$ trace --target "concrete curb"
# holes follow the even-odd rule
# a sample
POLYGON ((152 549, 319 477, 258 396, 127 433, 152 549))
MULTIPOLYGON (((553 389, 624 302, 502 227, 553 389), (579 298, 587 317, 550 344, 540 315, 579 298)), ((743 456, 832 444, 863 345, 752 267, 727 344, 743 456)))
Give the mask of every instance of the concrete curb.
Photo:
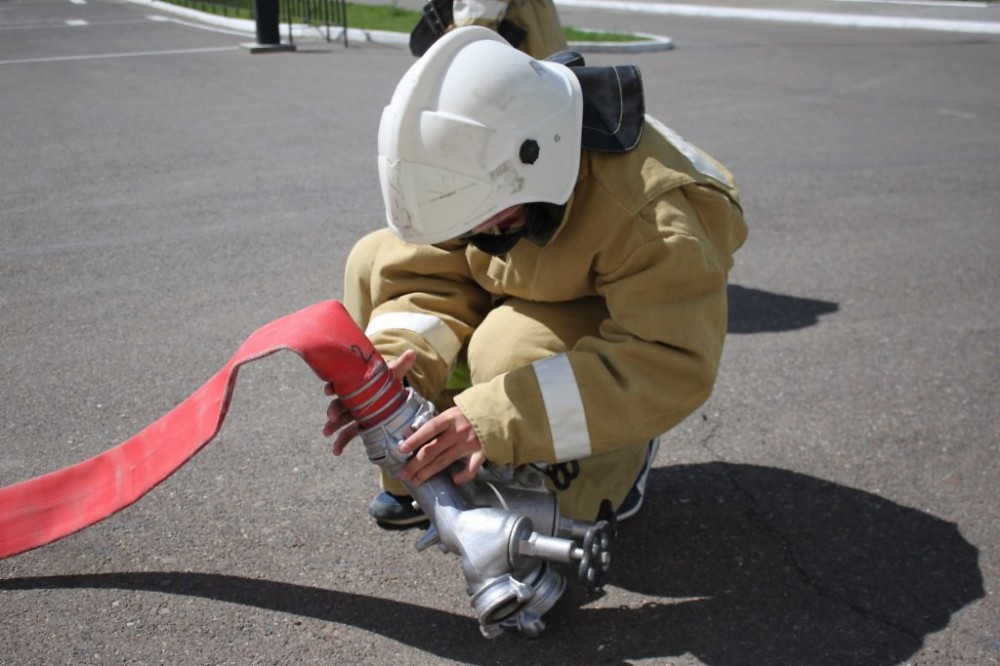
MULTIPOLYGON (((634 33, 638 36, 647 38, 641 41, 621 42, 570 42, 569 47, 573 50, 581 52, 648 52, 669 50, 673 48, 673 42, 670 38, 662 36, 642 33, 634 33)), ((380 31, 370 31, 348 28, 348 41, 355 41, 370 42, 380 44, 409 45, 409 34, 380 31)), ((342 37, 343 29, 338 27, 336 41, 342 37)), ((595 29, 578 28, 588 32, 603 32, 595 29)))
MULTIPOLYGON (((674 48, 673 40, 668 37, 644 33, 632 33, 646 39, 642 41, 622 42, 569 42, 570 49, 581 52, 608 53, 635 52, 652 52, 670 50, 674 48)), ((585 28, 578 29, 590 32, 600 32, 602 31, 585 28)))

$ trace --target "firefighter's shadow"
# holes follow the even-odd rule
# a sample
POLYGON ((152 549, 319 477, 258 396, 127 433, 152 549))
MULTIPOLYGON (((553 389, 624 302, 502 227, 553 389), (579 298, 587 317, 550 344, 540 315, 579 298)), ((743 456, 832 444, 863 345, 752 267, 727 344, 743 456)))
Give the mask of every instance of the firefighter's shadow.
POLYGON ((644 510, 621 526, 608 583, 608 595, 591 599, 574 583, 546 618, 549 626, 538 641, 509 633, 485 645, 464 600, 457 600, 455 613, 376 597, 279 582, 192 572, 141 572, 0 579, 0 589, 115 588, 202 597, 355 626, 445 659, 469 664, 562 663, 618 663, 691 654, 711 666, 781 666, 787 664, 878 666, 901 663, 921 647, 924 637, 945 627, 953 614, 984 595, 976 548, 964 540, 955 525, 867 493, 779 469, 716 462, 652 470, 644 510), (607 602, 622 596, 632 600, 620 607, 607 602))
POLYGON ((553 618, 548 630, 563 634, 558 642, 591 642, 592 654, 609 663, 690 653, 711 666, 783 665, 788 664, 878 666, 902 663, 922 646, 924 637, 947 626, 952 615, 984 594, 977 549, 963 538, 956 525, 861 491, 784 470, 747 465, 716 463, 654 469, 650 477, 648 507, 622 526, 608 583, 656 601, 638 599, 624 608, 601 608, 600 600, 589 604, 581 592, 570 593, 580 609, 553 618), (604 641, 587 638, 604 631, 604 641))
POLYGON ((817 324, 822 315, 834 313, 840 309, 837 303, 773 293, 757 289, 733 285, 728 285, 727 290, 729 310, 728 334, 748 334, 785 331, 801 329, 817 324))

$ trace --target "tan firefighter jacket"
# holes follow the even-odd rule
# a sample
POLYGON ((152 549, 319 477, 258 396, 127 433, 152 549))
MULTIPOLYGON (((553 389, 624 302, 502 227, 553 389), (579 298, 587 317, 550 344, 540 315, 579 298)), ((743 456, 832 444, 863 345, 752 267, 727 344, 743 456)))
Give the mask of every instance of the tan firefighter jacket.
POLYGON ((374 264, 371 283, 379 285, 367 333, 383 356, 394 358, 410 347, 418 351, 417 365, 407 378, 418 392, 430 398, 441 392, 463 346, 493 303, 507 295, 538 302, 566 301, 595 296, 604 299, 610 318, 555 363, 540 361, 464 390, 454 400, 472 423, 490 461, 499 465, 568 461, 606 452, 651 439, 678 424, 707 399, 715 382, 727 326, 726 278, 747 231, 732 176, 723 166, 647 115, 641 140, 633 151, 615 154, 583 151, 577 182, 560 228, 544 248, 523 239, 504 257, 493 257, 460 240, 436 246, 410 244, 396 239, 374 264), (538 400, 546 392, 556 400, 538 400))

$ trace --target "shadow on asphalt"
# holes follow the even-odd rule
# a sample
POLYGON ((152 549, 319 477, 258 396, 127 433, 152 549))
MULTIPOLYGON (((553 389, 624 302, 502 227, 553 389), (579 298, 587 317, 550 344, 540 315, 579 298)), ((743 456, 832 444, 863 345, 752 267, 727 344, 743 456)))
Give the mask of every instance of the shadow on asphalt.
POLYGON ((840 307, 835 303, 772 293, 730 284, 727 288, 729 304, 728 334, 748 334, 768 332, 779 332, 800 329, 818 324, 820 316, 838 311, 840 307))
POLYGON ((543 663, 618 663, 691 654, 712 666, 778 666, 786 664, 884 666, 900 663, 919 649, 927 635, 946 627, 952 614, 985 595, 976 550, 953 524, 867 493, 784 470, 739 464, 710 463, 653 469, 644 510, 621 526, 608 585, 659 599, 620 607, 597 607, 575 582, 547 617, 548 627, 539 640, 508 634, 491 642, 481 639, 466 599, 456 599, 457 614, 374 597, 279 582, 191 572, 135 572, 0 579, 0 590, 102 588, 151 591, 213 599, 359 627, 437 657, 470 664, 543 663))

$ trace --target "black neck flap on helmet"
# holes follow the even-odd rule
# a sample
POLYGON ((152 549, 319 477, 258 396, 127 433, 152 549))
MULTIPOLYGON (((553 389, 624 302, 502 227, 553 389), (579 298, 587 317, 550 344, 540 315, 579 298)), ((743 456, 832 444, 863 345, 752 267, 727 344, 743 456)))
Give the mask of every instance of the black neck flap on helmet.
POLYGON ((587 67, 580 53, 564 50, 545 59, 571 68, 580 83, 583 99, 582 148, 596 151, 618 153, 632 151, 641 139, 645 115, 643 86, 639 70, 635 65, 587 67))
MULTIPOLYGON (((633 150, 640 140, 644 124, 644 96, 640 72, 635 65, 591 67, 584 66, 584 58, 574 51, 562 51, 545 59, 565 65, 576 75, 581 87, 583 100, 582 148, 602 152, 621 153, 633 150)), ((526 205, 528 220, 524 226, 508 233, 477 233, 467 238, 477 249, 494 256, 507 254, 522 237, 539 246, 547 245, 562 222, 566 206, 543 203, 531 203, 526 205)))

